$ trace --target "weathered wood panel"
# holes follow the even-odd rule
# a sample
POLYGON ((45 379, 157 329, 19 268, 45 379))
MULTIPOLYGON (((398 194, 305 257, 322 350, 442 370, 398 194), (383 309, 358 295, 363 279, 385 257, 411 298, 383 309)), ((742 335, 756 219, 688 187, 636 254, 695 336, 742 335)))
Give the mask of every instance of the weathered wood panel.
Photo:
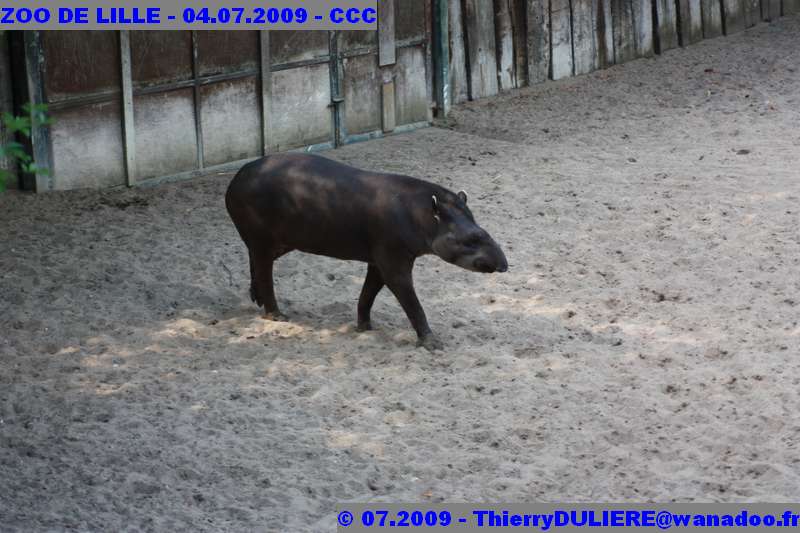
POLYGON ((526 15, 526 0, 509 0, 511 4, 511 15, 512 33, 514 53, 514 65, 516 80, 516 86, 520 87, 526 84, 528 79, 527 66, 527 37, 528 33, 526 15))
MULTIPOLYGON (((678 20, 679 41, 681 46, 687 46, 698 42, 703 39, 702 17, 701 0, 677 0, 678 10, 677 14, 678 20)), ((758 2, 761 0, 754 0, 753 1, 758 2)))
POLYGON ((743 10, 744 24, 746 28, 753 27, 761 21, 761 0, 742 0, 743 4, 743 10))
POLYGON ((551 10, 551 76, 554 81, 565 77, 572 76, 574 72, 573 63, 573 54, 571 24, 571 12, 569 0, 550 0, 551 10))
POLYGON ((594 16, 597 35, 596 43, 597 47, 598 63, 598 68, 606 68, 614 63, 614 51, 613 28, 611 0, 597 0, 594 5, 595 11, 594 16))
MULTIPOLYGON (((273 126, 270 137, 273 144, 270 151, 282 151, 306 145, 330 141, 332 137, 331 111, 329 107, 331 100, 329 69, 328 63, 314 66, 280 71, 272 73, 272 100, 270 114, 273 126)), ((285 31, 275 31, 271 37, 285 31)))
POLYGON ((472 99, 496 95, 498 90, 493 3, 487 0, 464 0, 467 37, 466 38, 470 95, 472 99))
POLYGON ((134 86, 150 85, 191 79, 193 75, 192 68, 192 46, 191 31, 159 31, 143 30, 130 32, 131 46, 131 64, 134 86))
POLYGON ((679 46, 677 22, 676 4, 674 0, 653 0, 656 7, 657 49, 659 53, 679 46))
MULTIPOLYGON (((395 5, 394 0, 384 0, 378 3, 378 26, 379 48, 379 66, 393 65, 396 61, 395 24, 395 5)), ((373 33, 371 32, 357 32, 360 33, 373 33)))
POLYGON ((729 35, 736 33, 745 29, 744 3, 750 0, 722 0, 723 16, 723 25, 725 33, 729 35))
POLYGON ((387 133, 393 131, 396 127, 395 85, 393 81, 389 81, 382 84, 382 132, 387 133))
POLYGON ((424 75, 426 66, 423 48, 414 46, 398 49, 397 63, 395 71, 396 120, 398 125, 412 124, 429 120, 429 106, 427 98, 427 89, 424 75))
POLYGON ((584 74, 595 70, 598 64, 597 41, 597 35, 594 18, 597 0, 571 0, 572 24, 572 38, 573 54, 574 74, 584 74))
POLYGON ((469 96, 466 62, 466 57, 463 28, 464 28, 460 1, 456 0, 450 0, 449 5, 449 39, 450 49, 449 82, 451 93, 451 102, 455 104, 468 100, 469 96))
POLYGON ((345 127, 347 135, 371 132, 381 129, 382 114, 381 95, 381 79, 376 57, 371 55, 343 59, 344 75, 344 105, 345 127))
POLYGON ((721 0, 701 0, 703 35, 704 39, 714 38, 723 34, 722 19, 721 0))
POLYGON ((611 0, 614 42, 614 53, 615 63, 620 64, 631 60, 637 57, 636 48, 636 37, 634 23, 634 17, 633 2, 638 0, 611 0))
POLYGON ((796 14, 800 14, 800 0, 782 0, 782 12, 784 16, 788 16, 796 14))
POLYGON ((204 165, 209 166, 258 156, 262 152, 260 113, 254 112, 260 108, 256 77, 249 77, 241 79, 207 85, 200 88, 204 165))
MULTIPOLYGON (((396 39, 400 41, 425 38, 426 33, 427 8, 425 0, 394 0, 395 8, 395 13, 396 39)), ((379 5, 383 2, 379 0, 379 5)))
POLYGON ((120 64, 118 32, 104 31, 43 31, 41 36, 45 62, 47 69, 44 81, 44 91, 47 101, 52 102, 86 94, 119 90, 120 64))
POLYGON ((141 180, 156 177, 165 176, 196 169, 198 148, 197 143, 194 112, 193 89, 183 89, 167 92, 134 97, 134 118, 137 171, 137 179, 141 180))
MULTIPOLYGON (((269 39, 271 64, 276 65, 294 62, 310 60, 327 56, 329 52, 329 36, 327 31, 321 30, 306 31, 302 30, 271 31, 269 39)), ((372 33, 370 32, 352 32, 356 33, 372 33)))
POLYGON ((258 31, 197 31, 198 60, 198 75, 203 76, 212 75, 244 70, 254 70, 258 68, 259 62, 259 42, 258 31))
POLYGON ((494 0, 495 22, 495 37, 496 43, 498 74, 497 72, 499 87, 502 90, 507 90, 517 86, 516 78, 512 21, 511 11, 513 6, 511 6, 511 0, 494 0))
MULTIPOLYGON (((61 190, 88 187, 97 188, 123 185, 126 181, 121 123, 121 105, 119 99, 107 102, 51 112, 54 122, 51 128, 53 163, 54 188, 61 190)), ((189 127, 189 138, 195 128, 189 127)))
POLYGON ((652 56, 654 52, 653 29, 653 9, 651 0, 633 0, 633 11, 636 39, 636 52, 638 57, 645 57, 652 56))
POLYGON ((551 51, 550 44, 551 40, 550 23, 549 0, 527 0, 526 5, 526 19, 527 63, 528 83, 532 85, 546 81, 550 73, 551 51))
POLYGON ((767 21, 772 21, 776 20, 780 17, 781 11, 781 0, 761 0, 761 10, 762 20, 767 21))

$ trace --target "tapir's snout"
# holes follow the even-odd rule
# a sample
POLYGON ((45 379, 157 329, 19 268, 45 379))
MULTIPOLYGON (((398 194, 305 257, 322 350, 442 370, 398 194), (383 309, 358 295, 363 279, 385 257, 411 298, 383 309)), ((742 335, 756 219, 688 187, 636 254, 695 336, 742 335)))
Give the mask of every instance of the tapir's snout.
POLYGON ((490 246, 489 246, 474 258, 471 270, 483 273, 507 272, 508 268, 508 263, 506 258, 500 247, 492 241, 490 246))
POLYGON ((507 261, 504 256, 501 262, 496 271, 502 273, 507 272, 508 270, 508 265, 507 261))

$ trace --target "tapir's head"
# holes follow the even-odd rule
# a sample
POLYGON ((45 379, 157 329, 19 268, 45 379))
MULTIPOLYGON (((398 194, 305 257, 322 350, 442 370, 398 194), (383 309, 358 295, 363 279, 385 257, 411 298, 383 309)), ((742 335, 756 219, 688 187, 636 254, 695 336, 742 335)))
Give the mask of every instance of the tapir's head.
POLYGON ((436 233, 431 244, 432 252, 446 261, 471 271, 487 273, 508 271, 508 264, 506 258, 500 247, 487 232, 477 225, 467 205, 467 195, 463 190, 457 194, 433 195, 431 199, 431 214, 436 224, 436 233))

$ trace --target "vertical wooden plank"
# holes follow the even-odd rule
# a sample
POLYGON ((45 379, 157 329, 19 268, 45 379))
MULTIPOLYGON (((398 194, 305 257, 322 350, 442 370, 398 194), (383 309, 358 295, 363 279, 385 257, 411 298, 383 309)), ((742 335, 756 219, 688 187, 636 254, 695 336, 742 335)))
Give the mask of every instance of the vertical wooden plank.
POLYGON ((339 52, 338 42, 339 40, 338 31, 332 30, 328 32, 329 40, 329 65, 330 87, 332 118, 332 133, 334 145, 336 147, 342 146, 347 136, 344 115, 343 77, 344 77, 342 61, 339 52))
POLYGON ((636 38, 634 30, 633 5, 634 0, 611 0, 614 42, 614 53, 615 63, 620 64, 631 60, 636 57, 636 38))
POLYGON ((130 187, 136 184, 135 139, 131 61, 130 34, 128 30, 122 30, 119 35, 121 67, 122 103, 123 140, 125 159, 125 166, 126 184, 130 187))
POLYGON ((777 20, 780 16, 781 8, 781 0, 761 0, 761 10, 762 20, 767 21, 773 21, 777 20))
POLYGON ((597 0, 571 0, 572 22, 572 38, 573 52, 574 74, 584 74, 596 70, 598 61, 597 44, 596 40, 597 36, 593 18, 597 0))
POLYGON ((704 39, 714 38, 723 34, 721 8, 720 0, 701 0, 703 35, 704 39))
POLYGON ((527 68, 527 35, 526 12, 526 4, 525 0, 509 0, 511 7, 510 11, 511 15, 512 34, 514 55, 514 66, 516 87, 521 87, 527 84, 528 77, 527 68))
POLYGON ((382 129, 384 133, 392 132, 396 127, 395 96, 395 88, 394 81, 389 81, 382 84, 382 129))
POLYGON ((657 52, 661 53, 664 51, 675 48, 679 45, 678 36, 676 5, 675 0, 653 0, 656 7, 656 16, 657 18, 655 22, 657 30, 657 52))
POLYGON ((550 11, 549 0, 528 0, 526 4, 527 50, 527 61, 528 85, 544 82, 548 79, 550 71, 551 52, 550 11))
POLYGON ((790 16, 796 14, 800 14, 800 0, 782 0, 782 12, 783 16, 790 16))
POLYGON ((433 113, 436 106, 436 99, 433 86, 434 74, 432 52, 433 26, 434 22, 433 3, 434 0, 424 0, 425 4, 425 42, 423 46, 425 58, 426 97, 427 105, 427 121, 432 123, 433 117, 433 113))
MULTIPOLYGON (((681 46, 687 46, 703 40, 701 0, 676 0, 677 6, 677 14, 679 38, 679 42, 681 46)), ((761 0, 751 0, 758 3, 761 0)))
POLYGON ((449 114, 451 105, 451 95, 449 67, 450 61, 449 30, 449 13, 448 0, 435 0, 434 9, 433 48, 434 63, 437 112, 440 117, 445 117, 449 114))
POLYGON ((516 79, 512 24, 510 0, 494 0, 495 26, 495 39, 497 55, 496 60, 498 68, 497 76, 500 90, 508 90, 517 86, 516 79))
POLYGON ((396 64, 395 22, 395 7, 394 0, 381 0, 378 4, 378 25, 379 47, 379 66, 384 66, 396 64))
POLYGON ((594 15, 596 32, 597 60, 598 68, 606 68, 614 63, 613 20, 612 22, 611 0, 596 0, 594 7, 595 11, 594 15))
MULTIPOLYGON (((0 115, 5 113, 13 114, 13 89, 11 83, 12 78, 10 57, 10 46, 9 33, 5 31, 0 31, 0 115)), ((9 157, 0 156, 0 170, 7 171, 6 187, 11 188, 18 188, 18 179, 16 162, 9 157)), ((14 141, 14 137, 5 127, 0 127, 0 146, 3 146, 10 142, 14 141)))
POLYGON ((467 76, 465 45, 463 27, 464 29, 463 16, 460 0, 449 0, 448 4, 450 61, 449 66, 449 79, 451 102, 456 104, 468 100, 469 96, 467 76))
POLYGON ((464 0, 464 13, 466 24, 466 42, 470 97, 472 99, 495 95, 498 91, 493 3, 486 0, 464 0))
POLYGON ((651 0, 633 0, 633 13, 635 30, 636 50, 637 57, 647 57, 652 56, 654 52, 653 31, 653 6, 651 0))
POLYGON ((747 0, 722 0, 723 16, 723 26, 725 34, 728 35, 736 33, 745 29, 744 4, 747 0))
MULTIPOLYGON (((743 15, 745 28, 753 27, 761 21, 761 0, 741 0, 743 7, 743 15)), ((800 5, 800 1, 796 0, 800 5)))
POLYGON ((202 111, 200 90, 199 75, 198 42, 196 29, 191 31, 192 51, 193 95, 194 109, 194 116, 196 132, 197 154, 197 168, 201 170, 205 167, 204 144, 204 140, 202 128, 202 119, 201 115, 202 111))
POLYGON ((272 90, 271 56, 270 55, 270 34, 269 30, 260 30, 259 35, 260 57, 260 67, 261 113, 262 147, 262 152, 265 156, 274 150, 274 143, 271 137, 271 112, 272 90))
POLYGON ((556 80, 573 75, 573 66, 571 20, 570 0, 550 0, 551 34, 551 79, 556 80))
MULTIPOLYGON (((43 87, 44 81, 44 57, 41 42, 41 36, 39 31, 24 31, 25 57, 28 91, 28 96, 32 104, 45 104, 43 87)), ((49 129, 42 126, 34 127, 31 133, 32 156, 36 166, 48 169, 48 174, 38 174, 32 177, 36 193, 54 189, 54 173, 52 153, 52 146, 49 129)))

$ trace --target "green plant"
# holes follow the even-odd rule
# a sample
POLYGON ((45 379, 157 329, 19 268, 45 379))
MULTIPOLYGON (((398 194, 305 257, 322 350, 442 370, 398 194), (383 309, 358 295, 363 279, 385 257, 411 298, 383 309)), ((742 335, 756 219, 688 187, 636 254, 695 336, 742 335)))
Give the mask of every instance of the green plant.
MULTIPOLYGON (((25 115, 17 116, 7 112, 0 117, 3 125, 11 135, 18 133, 30 139, 33 128, 52 124, 52 119, 47 115, 47 104, 25 104, 22 109, 25 115)), ((48 173, 48 169, 36 165, 31 155, 26 152, 25 148, 21 143, 13 141, 0 146, 0 159, 5 158, 18 163, 21 170, 26 173, 44 175, 48 173)), ((7 185, 7 181, 10 176, 10 172, 0 168, 0 192, 4 191, 7 185)))

